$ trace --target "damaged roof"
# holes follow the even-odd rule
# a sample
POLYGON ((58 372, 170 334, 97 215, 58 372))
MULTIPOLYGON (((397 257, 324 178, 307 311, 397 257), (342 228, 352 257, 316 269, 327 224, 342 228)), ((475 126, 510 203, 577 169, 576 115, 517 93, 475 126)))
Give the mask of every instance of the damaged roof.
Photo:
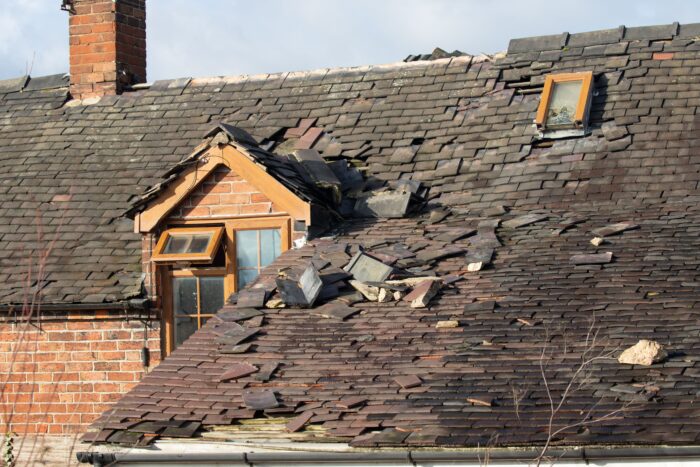
POLYGON ((697 162, 689 156, 696 116, 698 25, 671 24, 512 40, 506 56, 461 56, 386 65, 250 76, 157 81, 152 86, 93 102, 69 101, 65 76, 0 81, 1 216, 5 221, 0 231, 0 304, 23 303, 28 283, 41 290, 43 303, 116 302, 141 295, 140 239, 124 214, 145 190, 163 181, 163 174, 184 159, 211 129, 223 122, 244 129, 260 143, 262 149, 285 155, 297 149, 316 149, 326 161, 346 159, 370 180, 409 180, 422 182, 432 199, 456 208, 477 211, 503 205, 523 209, 536 206, 565 208, 576 203, 691 202, 696 194, 697 162), (545 75, 554 71, 594 71, 595 89, 591 113, 591 134, 585 138, 538 142, 532 121, 545 75), (30 261, 35 263, 49 247, 43 277, 26 280, 30 261))
POLYGON ((555 395, 562 391, 586 351, 590 328, 599 329, 594 352, 601 355, 556 420, 556 427, 575 424, 555 437, 554 443, 570 445, 615 444, 696 444, 700 439, 696 407, 700 358, 698 315, 698 226, 700 209, 668 205, 653 209, 620 207, 603 212, 593 205, 572 211, 538 210, 535 222, 507 223, 519 217, 511 213, 489 218, 452 213, 440 223, 431 223, 428 212, 410 219, 356 220, 347 223, 331 237, 314 240, 305 247, 285 253, 253 283, 172 354, 95 423, 87 439, 120 444, 147 443, 168 435, 164 430, 177 427, 205 440, 269 440, 301 442, 346 442, 355 447, 400 446, 525 446, 545 440, 549 403, 545 395, 539 363, 544 362, 547 381, 555 395), (320 297, 309 307, 280 307, 275 290, 277 272, 316 264, 324 286, 320 297), (406 291, 386 299, 362 297, 343 268, 359 250, 392 266, 395 275, 369 286, 406 291), (618 363, 618 354, 641 339, 657 340, 669 351, 667 359, 648 367, 618 363), (599 248, 590 244, 592 232, 623 219, 635 221, 640 228, 612 235, 599 248), (415 306, 410 293, 426 278, 435 278, 438 293, 423 306, 415 306), (615 260, 604 264, 572 264, 570 259, 578 254, 611 251, 615 260), (492 248, 493 258, 478 271, 469 271, 466 254, 492 248), (592 418, 623 407, 625 413, 584 427, 576 425, 589 410, 592 418), (561 234, 557 229, 574 219, 579 221, 561 234), (257 304, 247 295, 258 295, 257 304))
MULTIPOLYGON (((141 294, 140 238, 123 214, 185 158, 221 122, 247 131, 266 155, 315 149, 325 162, 354 167, 363 174, 363 190, 402 186, 420 191, 427 203, 418 214, 346 220, 326 237, 282 255, 257 281, 261 288, 248 288, 162 363, 95 425, 95 441, 134 445, 160 437, 278 437, 297 440, 341 440, 355 446, 443 446, 524 445, 543 441, 549 403, 542 389, 542 351, 548 356, 544 373, 555 392, 565 387, 573 364, 581 359, 592 322, 600 331, 596 346, 608 350, 558 421, 564 425, 624 407, 625 415, 565 430, 553 441, 564 444, 697 444, 700 434, 697 418, 699 264, 698 215, 700 82, 697 77, 700 25, 674 24, 512 40, 505 56, 458 56, 378 66, 245 77, 172 80, 91 103, 67 101, 67 88, 26 88, 24 82, 1 83, 2 217, 0 302, 21 302, 27 263, 55 237, 40 286, 46 303, 117 301, 141 294), (592 71, 595 78, 588 135, 558 140, 539 140, 533 121, 545 76, 552 72, 592 71), (268 301, 279 298, 280 271, 292 288, 311 263, 322 285, 302 288, 304 307, 268 308, 268 301), (647 367, 618 363, 616 353, 644 338, 660 342, 669 352, 664 360, 647 367), (416 283, 397 283, 408 276, 420 278, 416 283), (357 284, 348 274, 368 274, 357 284)), ((366 208, 388 209, 384 199, 366 208)))

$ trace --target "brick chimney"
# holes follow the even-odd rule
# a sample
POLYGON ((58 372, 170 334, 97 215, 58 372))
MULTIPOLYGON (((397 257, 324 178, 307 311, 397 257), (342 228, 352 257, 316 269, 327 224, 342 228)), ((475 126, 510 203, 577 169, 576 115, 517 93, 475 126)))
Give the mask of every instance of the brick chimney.
POLYGON ((118 94, 130 85, 146 81, 146 21, 145 0, 63 0, 63 8, 69 11, 70 68, 70 91, 73 98, 80 99, 89 97, 118 94))

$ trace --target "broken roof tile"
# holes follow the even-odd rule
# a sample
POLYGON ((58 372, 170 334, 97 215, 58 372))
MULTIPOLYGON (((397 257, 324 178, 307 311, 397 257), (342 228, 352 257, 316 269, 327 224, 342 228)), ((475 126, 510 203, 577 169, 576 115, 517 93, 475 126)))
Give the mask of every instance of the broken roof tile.
POLYGON ((517 228, 525 226, 548 219, 549 216, 542 214, 527 214, 507 221, 502 222, 502 226, 509 228, 517 228))
POLYGON ((285 429, 289 432, 296 432, 302 429, 309 421, 313 416, 314 412, 310 411, 306 411, 296 417, 290 421, 285 425, 285 429))
POLYGON ((594 229, 591 232, 599 237, 605 237, 615 235, 615 234, 630 230, 638 229, 640 225, 630 222, 621 222, 619 223, 610 224, 600 228, 594 229))
POLYGON ((598 264, 606 264, 611 262, 613 257, 612 252, 603 252, 605 253, 591 254, 583 254, 575 255, 570 258, 570 262, 575 265, 598 264))
POLYGON ((342 303, 335 302, 333 303, 328 303, 314 309, 311 313, 327 318, 335 318, 343 320, 359 312, 360 310, 342 303))
POLYGON ((254 373, 258 371, 258 367, 244 362, 239 363, 235 363, 228 366, 225 372, 218 377, 218 382, 226 382, 232 380, 238 379, 249 375, 254 373))
POLYGON ((392 267, 376 259, 370 255, 362 251, 358 251, 344 268, 348 273, 352 275, 355 280, 362 282, 381 282, 387 279, 393 271, 392 267))
POLYGON ((257 410, 269 409, 278 407, 279 403, 273 391, 268 389, 262 389, 258 390, 249 390, 243 392, 243 401, 246 407, 250 409, 257 410))
POLYGON ((422 385, 422 380, 418 376, 414 375, 407 375, 405 376, 399 376, 394 378, 395 382, 404 389, 408 389, 416 387, 422 385))

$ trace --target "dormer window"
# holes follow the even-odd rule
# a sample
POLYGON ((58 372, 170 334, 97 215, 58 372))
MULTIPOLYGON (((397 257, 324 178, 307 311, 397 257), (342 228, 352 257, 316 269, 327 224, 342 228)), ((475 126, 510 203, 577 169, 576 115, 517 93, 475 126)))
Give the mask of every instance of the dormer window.
POLYGON ((587 130, 592 94, 592 85, 593 77, 592 72, 583 72, 579 73, 571 73, 551 74, 546 76, 544 88, 535 119, 535 123, 542 137, 558 137, 581 136, 585 134, 587 130))

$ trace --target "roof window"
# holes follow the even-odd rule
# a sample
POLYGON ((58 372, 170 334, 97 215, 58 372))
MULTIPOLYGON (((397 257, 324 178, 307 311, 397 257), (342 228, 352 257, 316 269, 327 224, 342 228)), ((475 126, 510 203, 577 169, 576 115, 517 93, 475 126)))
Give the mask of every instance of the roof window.
POLYGON ((592 72, 581 72, 579 73, 571 73, 551 74, 546 77, 542 95, 535 119, 535 123, 542 137, 560 137, 581 136, 586 134, 592 95, 592 85, 593 77, 592 72))
POLYGON ((184 261, 202 263, 211 263, 221 239, 223 231, 223 227, 203 227, 199 228, 172 228, 167 230, 162 233, 156 246, 152 259, 157 262, 169 262, 184 261))

